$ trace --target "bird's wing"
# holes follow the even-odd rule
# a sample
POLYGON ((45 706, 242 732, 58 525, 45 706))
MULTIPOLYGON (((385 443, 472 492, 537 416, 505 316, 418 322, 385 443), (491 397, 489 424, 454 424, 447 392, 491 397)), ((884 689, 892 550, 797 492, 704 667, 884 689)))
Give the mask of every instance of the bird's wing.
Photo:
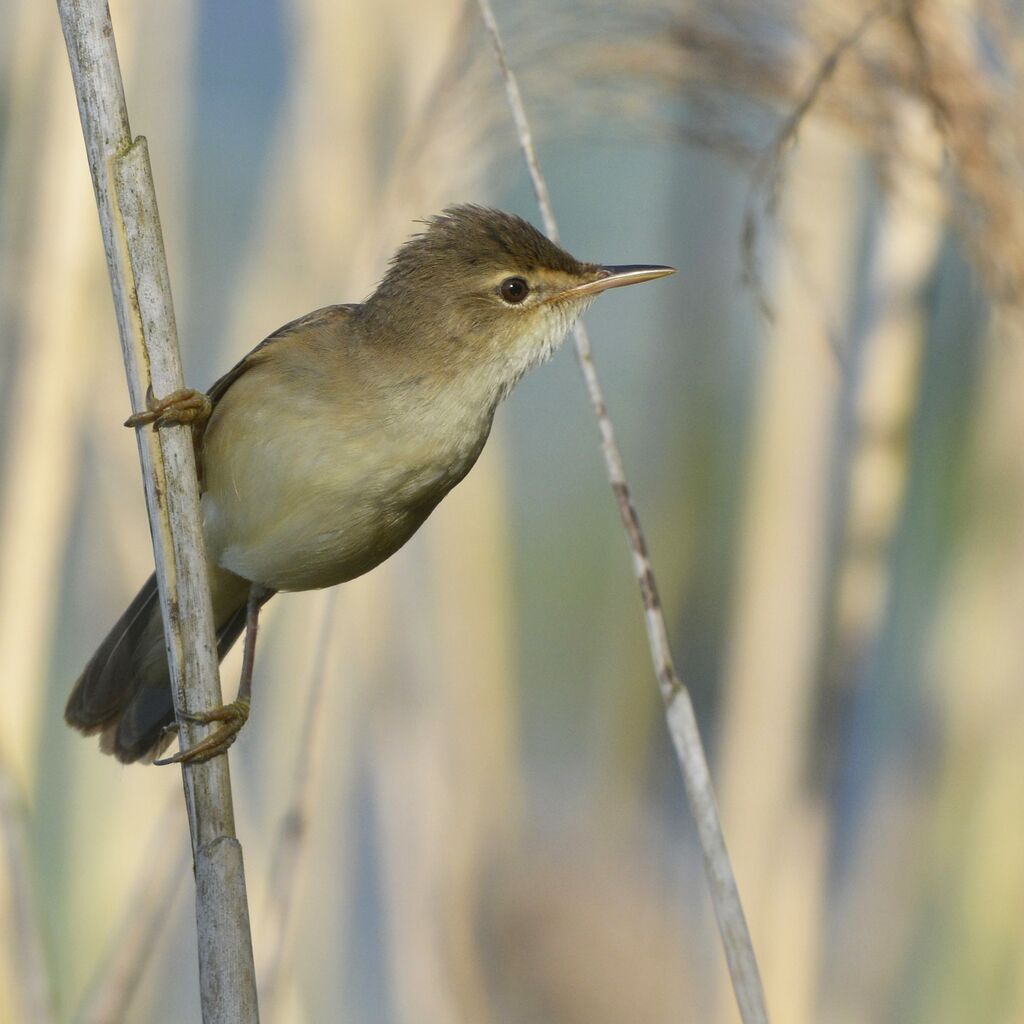
POLYGON ((268 348, 275 343, 294 335, 306 329, 331 326, 335 321, 348 315, 354 307, 353 303, 323 307, 313 311, 282 326, 263 340, 211 386, 207 393, 214 407, 224 395, 233 383, 249 369, 261 362, 266 358, 268 348))
MULTIPOLYGON (((235 381, 250 369, 267 359, 268 350, 276 343, 293 336, 305 330, 330 327, 340 319, 348 316, 354 307, 353 303, 323 307, 287 323, 268 336, 240 360, 226 373, 216 380, 207 393, 214 409, 235 381)), ((203 479, 202 457, 204 433, 207 421, 195 425, 193 432, 194 447, 201 486, 203 479)))

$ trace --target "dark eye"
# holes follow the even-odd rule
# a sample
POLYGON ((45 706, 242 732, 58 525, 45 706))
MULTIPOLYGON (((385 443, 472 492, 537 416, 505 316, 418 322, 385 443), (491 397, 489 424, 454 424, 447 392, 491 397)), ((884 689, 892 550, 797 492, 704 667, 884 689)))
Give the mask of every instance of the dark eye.
POLYGON ((502 281, 499 287, 499 293, 504 301, 511 304, 518 304, 525 300, 530 291, 528 283, 522 277, 509 277, 502 281))

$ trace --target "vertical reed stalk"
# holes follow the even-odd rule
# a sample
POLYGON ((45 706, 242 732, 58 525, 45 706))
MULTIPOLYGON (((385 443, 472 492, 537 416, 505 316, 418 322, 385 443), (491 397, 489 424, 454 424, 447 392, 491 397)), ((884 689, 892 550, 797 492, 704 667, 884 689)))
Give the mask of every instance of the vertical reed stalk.
MULTIPOLYGON (((651 655, 664 705, 667 724, 698 830, 712 900, 743 1024, 767 1023, 768 1017, 758 968, 715 802, 709 770, 689 692, 677 674, 668 641, 667 628, 642 528, 625 475, 623 464, 584 325, 580 322, 575 329, 575 348, 579 364, 598 422, 607 472, 625 530, 642 599, 651 655)), ((559 234, 548 191, 533 144, 532 134, 514 73, 509 66, 490 0, 479 0, 480 13, 491 37, 521 147, 547 233, 557 243, 559 234)))
MULTIPOLYGON (((165 395, 183 386, 169 282, 146 142, 131 136, 110 15, 104 0, 58 0, 95 192, 133 410, 144 409, 149 394, 165 395)), ((221 704, 218 668, 198 502, 198 484, 190 429, 182 425, 158 431, 142 430, 137 434, 143 471, 175 704, 182 744, 196 743, 205 730, 182 719, 183 712, 221 704)), ((258 1010, 241 847, 236 837, 227 758, 222 756, 202 764, 182 767, 194 855, 201 1004, 206 1024, 257 1021, 258 1010)))

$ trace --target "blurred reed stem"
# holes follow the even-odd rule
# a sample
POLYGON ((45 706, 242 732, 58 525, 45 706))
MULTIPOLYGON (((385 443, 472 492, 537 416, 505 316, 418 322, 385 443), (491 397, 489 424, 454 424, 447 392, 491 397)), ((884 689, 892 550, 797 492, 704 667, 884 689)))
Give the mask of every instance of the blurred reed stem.
MULTIPOLYGON (((25 178, 35 168, 29 199, 33 229, 15 246, 22 313, 14 328, 23 340, 12 373, 0 508, 0 689, 5 712, 0 723, 0 747, 11 771, 27 794, 34 790, 42 712, 62 589, 60 578, 74 506, 81 452, 78 425, 86 402, 91 339, 83 329, 82 306, 91 286, 93 223, 85 177, 70 173, 76 154, 74 115, 65 93, 43 89, 39 98, 13 111, 6 170, 25 178)), ((42 77, 43 69, 56 72, 60 52, 53 38, 23 73, 42 77)), ((20 42, 29 50, 34 39, 36 14, 24 9, 20 42)))
MULTIPOLYGON (((835 550, 823 633, 829 648, 822 660, 817 734, 829 753, 820 755, 817 786, 825 792, 841 792, 847 784, 850 737, 848 716, 870 687, 885 640, 887 614, 892 607, 898 577, 898 531, 907 514, 907 483, 911 468, 913 421, 921 396, 921 374, 927 327, 926 295, 934 273, 945 228, 937 194, 925 179, 902 163, 894 166, 878 211, 869 219, 859 300, 851 305, 846 383, 833 432, 833 506, 830 529, 835 550)), ((818 972, 838 983, 821 992, 817 1013, 827 1019, 848 1017, 856 1007, 847 992, 892 990, 907 955, 919 884, 897 884, 906 851, 896 843, 879 844, 874 852, 867 837, 857 837, 867 869, 842 873, 836 905, 849 893, 846 911, 853 924, 832 942, 818 972)), ((895 780, 873 784, 871 820, 878 823, 900 815, 900 830, 910 837, 922 816, 924 805, 895 780)), ((939 141, 919 109, 907 104, 898 119, 906 146, 921 150, 924 163, 939 141)), ((873 1018, 883 1009, 866 1007, 861 996, 861 1010, 873 1018)), ((833 827, 843 830, 845 822, 833 813, 833 827)), ((867 818, 868 812, 852 809, 852 818, 867 818)))
POLYGON ((75 1019, 78 1024, 122 1024, 138 1017, 132 1010, 133 1001, 184 879, 187 867, 184 847, 168 841, 168 836, 173 835, 180 818, 179 798, 175 795, 155 822, 150 839, 121 920, 107 944, 107 953, 90 987, 90 991, 75 1019))
POLYGON ((484 1024, 497 1018, 480 930, 495 906, 489 872, 509 848, 519 848, 521 784, 516 762, 515 710, 509 661, 510 581, 502 462, 496 449, 488 451, 427 527, 426 560, 404 559, 401 566, 410 584, 401 589, 408 611, 398 613, 400 643, 394 643, 387 687, 375 711, 373 778, 381 810, 378 818, 391 976, 398 1020, 405 1024, 467 1020, 484 1024))
POLYGON ((265 1015, 268 1020, 277 1020, 282 988, 281 977, 286 958, 304 849, 310 824, 310 813, 320 743, 325 734, 323 693, 328 676, 329 655, 337 613, 337 588, 332 588, 323 602, 321 627, 316 643, 312 669, 298 742, 288 805, 283 813, 271 856, 267 890, 267 901, 259 931, 262 940, 261 953, 257 959, 257 980, 265 1015))
POLYGON ((18 794, 14 780, 4 760, 0 757, 0 955, 0 1019, 26 1024, 51 1024, 54 1020, 48 970, 38 923, 36 902, 34 898, 30 856, 25 828, 23 803, 18 794))
POLYGON ((440 703, 448 735, 440 735, 449 778, 449 825, 442 835, 438 864, 446 911, 442 921, 453 990, 457 995, 460 1018, 484 1024, 497 1016, 488 987, 487 954, 480 937, 481 925, 493 905, 486 898, 493 867, 508 850, 521 848, 524 782, 519 762, 518 709, 512 658, 514 615, 512 583, 515 573, 511 551, 506 462, 502 446, 492 446, 457 492, 449 496, 447 514, 434 519, 429 548, 433 614, 432 644, 443 687, 440 703))
POLYGON ((992 316, 985 333, 977 408, 971 424, 962 500, 965 517, 951 585, 932 633, 931 668, 938 681, 945 714, 941 720, 943 760, 937 769, 925 845, 931 855, 922 879, 923 897, 912 952, 928 951, 935 967, 907 998, 919 1020, 945 1024, 964 1020, 1009 1021, 1024 1020, 1024 985, 1020 973, 1024 945, 1024 924, 1019 909, 1024 901, 1024 869, 1020 809, 1024 801, 1024 773, 1020 764, 1024 747, 1024 645, 1020 642, 1024 609, 1024 463, 1020 454, 1024 431, 1024 326, 1019 308, 992 316))
POLYGON ((780 251, 774 300, 778 309, 770 331, 754 424, 737 587, 739 597, 725 678, 720 790, 723 815, 733 839, 739 873, 746 879, 752 928, 763 944, 770 997, 781 1021, 808 1024, 816 1018, 813 1009, 828 829, 819 795, 808 785, 809 754, 829 539, 825 513, 828 506, 833 425, 843 376, 828 334, 847 308, 858 219, 855 154, 836 134, 806 125, 802 145, 792 158, 782 212, 785 224, 802 243, 780 251))

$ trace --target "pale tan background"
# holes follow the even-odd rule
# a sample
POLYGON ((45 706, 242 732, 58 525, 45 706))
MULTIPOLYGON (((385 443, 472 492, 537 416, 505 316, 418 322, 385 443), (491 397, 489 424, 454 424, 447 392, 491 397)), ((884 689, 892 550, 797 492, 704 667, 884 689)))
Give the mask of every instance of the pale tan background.
MULTIPOLYGON (((886 14, 857 4, 599 3, 499 4, 569 249, 598 262, 675 262, 678 278, 603 298, 588 318, 661 584, 678 660, 696 700, 774 1020, 781 1022, 1007 1022, 1024 1020, 1024 549, 1022 427, 1022 38, 1009 5, 931 0, 886 14), (798 129, 785 119, 803 103, 811 108, 798 129)), ((579 377, 567 349, 512 396, 482 462, 398 558, 327 603, 323 594, 284 596, 269 606, 257 669, 255 713, 231 757, 267 1021, 437 1023, 734 1021, 690 820, 665 737, 629 566, 579 377), (293 862, 281 826, 298 793, 309 815, 293 862), (313 732, 303 730, 318 651, 327 658, 313 732), (312 739, 309 779, 296 781, 299 748, 312 739)), ((11 0, 0 17, 0 1021, 198 1019, 186 828, 176 770, 119 766, 63 726, 61 707, 77 672, 152 564, 137 465, 96 217, 57 17, 51 4, 11 0), (113 970, 145 965, 123 1018, 83 1010, 127 991, 113 970)), ((490 201, 537 219, 485 41, 456 1, 113 2, 133 128, 150 138, 188 379, 202 387, 277 325, 318 305, 365 296, 414 220, 457 200, 490 201)), ((228 692, 237 680, 237 651, 223 668, 228 692)))

